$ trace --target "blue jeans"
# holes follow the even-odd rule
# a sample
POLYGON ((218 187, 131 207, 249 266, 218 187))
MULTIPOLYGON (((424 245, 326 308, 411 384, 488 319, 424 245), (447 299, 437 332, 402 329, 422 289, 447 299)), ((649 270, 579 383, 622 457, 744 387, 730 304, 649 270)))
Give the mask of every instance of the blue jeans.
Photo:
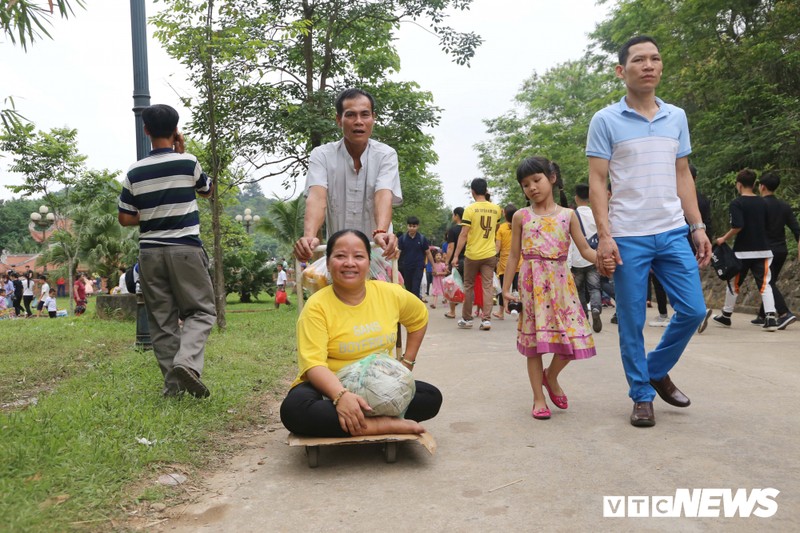
POLYGON ((614 275, 621 356, 629 387, 629 395, 634 402, 650 402, 655 396, 655 391, 650 384, 650 379, 659 380, 666 376, 681 356, 690 339, 705 316, 706 308, 701 286, 698 266, 686 237, 688 229, 684 226, 658 235, 615 238, 623 264, 618 266, 614 275), (656 348, 646 354, 644 344, 643 333, 646 317, 646 297, 648 276, 651 268, 663 286, 675 311, 656 348))

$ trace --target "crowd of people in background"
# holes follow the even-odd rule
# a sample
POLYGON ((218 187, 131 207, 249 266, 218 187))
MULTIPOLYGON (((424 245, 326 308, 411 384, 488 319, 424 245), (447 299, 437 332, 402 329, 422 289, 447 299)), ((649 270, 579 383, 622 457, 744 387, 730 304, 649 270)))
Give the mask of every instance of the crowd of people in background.
MULTIPOLYGON (((0 275, 0 319, 48 317, 53 318, 59 317, 58 298, 67 298, 66 281, 62 275, 57 276, 55 286, 51 285, 50 277, 44 273, 37 273, 29 269, 22 273, 11 270, 0 275)), ((77 317, 85 311, 86 302, 88 297, 94 294, 104 292, 102 278, 97 275, 89 276, 85 273, 77 273, 72 289, 72 297, 75 304, 74 313, 77 317)), ((62 310, 61 315, 65 316, 66 310, 62 310)))

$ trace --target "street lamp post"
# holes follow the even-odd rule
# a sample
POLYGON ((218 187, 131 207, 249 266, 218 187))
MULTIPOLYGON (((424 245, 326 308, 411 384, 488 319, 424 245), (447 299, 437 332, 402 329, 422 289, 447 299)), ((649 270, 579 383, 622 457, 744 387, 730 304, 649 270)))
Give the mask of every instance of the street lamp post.
POLYGON ((251 225, 255 225, 260 219, 260 215, 252 215, 251 209, 247 208, 244 212, 244 217, 240 214, 235 216, 236 223, 244 224, 247 233, 249 234, 250 232, 251 225))
MULTIPOLYGON (((133 94, 134 106, 137 160, 147 157, 151 146, 149 137, 145 134, 142 116, 142 110, 150 105, 149 81, 147 53, 147 24, 145 10, 145 0, 130 0, 132 49, 134 90, 133 94)), ((136 293, 137 301, 136 339, 135 345, 138 350, 151 350, 152 346, 147 319, 147 313, 143 296, 138 289, 136 293)))
MULTIPOLYGON (((42 236, 41 241, 43 252, 47 245, 45 244, 47 236, 46 233, 47 229, 51 227, 55 221, 55 217, 54 213, 50 211, 49 207, 45 205, 41 205, 37 211, 30 213, 30 219, 35 229, 41 232, 42 236)), ((47 272, 47 266, 45 262, 44 267, 44 271, 47 272)))

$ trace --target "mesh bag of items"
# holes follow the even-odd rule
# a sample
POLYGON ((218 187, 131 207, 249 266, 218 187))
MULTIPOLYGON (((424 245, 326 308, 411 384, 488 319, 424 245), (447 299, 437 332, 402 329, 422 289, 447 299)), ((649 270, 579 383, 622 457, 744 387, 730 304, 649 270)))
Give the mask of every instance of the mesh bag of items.
POLYGON ((341 369, 337 374, 343 386, 352 392, 362 397, 373 410, 364 414, 368 416, 384 416, 403 417, 416 391, 415 382, 410 371, 396 359, 384 352, 372 354, 341 369))

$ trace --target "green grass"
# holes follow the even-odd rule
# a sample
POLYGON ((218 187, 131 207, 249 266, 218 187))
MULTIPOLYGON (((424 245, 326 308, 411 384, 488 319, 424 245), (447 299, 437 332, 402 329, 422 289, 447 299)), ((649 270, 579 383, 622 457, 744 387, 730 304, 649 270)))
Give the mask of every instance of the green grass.
MULTIPOLYGON (((263 310, 256 313, 228 313, 228 331, 212 333, 207 346, 204 380, 213 394, 207 400, 161 398, 162 378, 152 352, 134 351, 135 323, 95 320, 90 309, 86 316, 73 318, 0 321, 5 356, 0 357, 0 403, 37 392, 38 406, 0 413, 0 524, 7 531, 58 531, 109 528, 110 520, 123 518, 124 508, 140 500, 161 499, 167 491, 152 488, 152 481, 178 462, 190 469, 201 467, 227 446, 220 433, 256 422, 259 414, 254 408, 265 393, 281 394, 295 366, 294 327, 296 307, 272 310, 271 299, 259 304, 248 304, 246 308, 263 310), (135 440, 143 437, 156 443, 150 447, 135 440)), ((245 305, 232 305, 229 310, 245 309, 245 305)))

